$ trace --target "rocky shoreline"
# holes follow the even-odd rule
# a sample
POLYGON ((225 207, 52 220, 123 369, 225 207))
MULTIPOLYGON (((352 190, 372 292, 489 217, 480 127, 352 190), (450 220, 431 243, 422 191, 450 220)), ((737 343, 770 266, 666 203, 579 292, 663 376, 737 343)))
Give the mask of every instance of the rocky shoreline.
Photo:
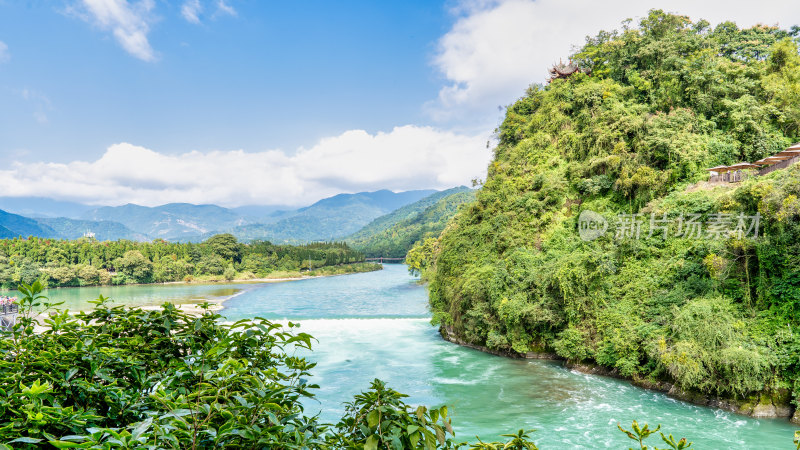
POLYGON ((785 389, 770 393, 764 393, 743 399, 734 399, 711 396, 695 392, 687 392, 668 382, 661 382, 624 376, 620 374, 617 370, 589 363, 577 363, 568 361, 554 353, 528 352, 524 354, 512 351, 505 351, 493 350, 486 347, 469 343, 463 340, 449 327, 442 326, 439 331, 443 339, 459 345, 499 356, 520 359, 537 359, 562 361, 565 367, 583 373, 611 377, 628 381, 636 386, 661 392, 673 398, 701 406, 719 409, 755 418, 764 418, 787 419, 796 424, 800 424, 800 409, 796 409, 791 403, 791 397, 789 391, 785 389))

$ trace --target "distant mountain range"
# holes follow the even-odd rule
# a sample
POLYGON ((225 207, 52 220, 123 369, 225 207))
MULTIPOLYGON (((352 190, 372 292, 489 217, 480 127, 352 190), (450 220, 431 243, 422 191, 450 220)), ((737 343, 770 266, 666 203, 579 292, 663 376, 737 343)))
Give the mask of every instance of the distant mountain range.
POLYGON ((263 239, 275 242, 286 242, 325 241, 339 240, 357 231, 373 220, 408 204, 415 202, 436 192, 435 190, 419 190, 396 193, 386 190, 353 194, 341 194, 321 200, 310 206, 297 210, 274 223, 245 225, 226 230, 242 240, 263 239))
POLYGON ((11 238, 19 236, 35 236, 45 238, 68 239, 77 239, 90 232, 99 240, 113 240, 124 239, 137 241, 150 240, 147 236, 132 231, 120 223, 107 221, 95 221, 64 218, 30 218, 0 210, 0 238, 11 238))
POLYGON ((37 198, 10 199, 0 197, 0 205, 5 205, 11 212, 0 210, 0 238, 31 235, 50 238, 75 239, 92 232, 98 240, 124 239, 142 241, 158 238, 175 241, 201 241, 215 234, 229 231, 243 241, 259 239, 277 243, 338 240, 355 233, 375 219, 439 193, 434 190, 417 190, 396 193, 388 190, 351 194, 341 194, 321 200, 309 206, 297 209, 284 206, 247 206, 235 208, 226 208, 215 205, 199 205, 176 203, 153 207, 130 204, 113 207, 93 207, 76 203, 37 198), (63 213, 59 218, 52 216, 63 213))
POLYGON ((15 214, 27 217, 39 218, 50 217, 48 218, 63 217, 77 219, 87 211, 93 209, 93 206, 72 202, 39 197, 0 197, 0 209, 15 214))
POLYGON ((214 205, 196 205, 185 203, 174 203, 155 207, 148 207, 131 204, 114 207, 102 207, 84 213, 82 219, 97 221, 116 221, 135 231, 151 238, 159 238, 167 240, 186 240, 196 236, 232 228, 246 224, 248 220, 233 210, 214 205))
POLYGON ((53 230, 56 238, 65 239, 76 239, 81 237, 88 233, 93 233, 95 238, 102 241, 109 240, 117 240, 122 239, 134 241, 148 241, 152 239, 148 236, 134 231, 118 222, 102 220, 104 221, 83 220, 60 217, 58 218, 50 218, 34 219, 42 226, 46 226, 53 230))
POLYGON ((414 203, 407 205, 374 220, 355 233, 345 238, 345 242, 362 251, 369 257, 404 258, 406 254, 417 241, 429 237, 437 237, 442 231, 450 219, 457 213, 459 206, 474 200, 476 191, 463 186, 432 194, 414 203))

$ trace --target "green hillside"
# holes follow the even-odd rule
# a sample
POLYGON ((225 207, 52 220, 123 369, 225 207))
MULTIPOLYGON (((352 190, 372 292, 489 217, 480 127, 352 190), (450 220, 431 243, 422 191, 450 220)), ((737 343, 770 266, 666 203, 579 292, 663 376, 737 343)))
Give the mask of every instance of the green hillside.
POLYGON ((345 238, 346 242, 364 253, 368 257, 378 257, 403 258, 410 249, 417 241, 429 237, 437 237, 457 211, 459 206, 475 199, 475 192, 467 187, 462 186, 435 193, 422 199, 376 219, 357 232, 345 238))
POLYGON ((12 238, 16 236, 17 235, 10 230, 2 226, 0 226, 0 239, 8 239, 12 238))
POLYGON ((0 210, 0 237, 4 238, 8 238, 20 236, 25 237, 31 236, 48 237, 57 237, 57 232, 45 224, 41 224, 35 219, 31 219, 26 217, 0 210))
POLYGON ((789 397, 797 399, 800 391, 800 169, 796 166, 735 184, 707 185, 705 168, 767 157, 800 140, 800 59, 796 27, 790 32, 765 26, 742 30, 727 22, 710 30, 709 23, 654 11, 637 25, 591 37, 571 58, 582 70, 542 86, 531 86, 525 96, 507 108, 486 181, 475 201, 456 216, 432 250, 433 265, 424 275, 430 279, 430 303, 447 336, 503 352, 553 352, 572 361, 601 365, 620 375, 648 383, 675 382, 676 392, 741 399, 763 391, 765 396, 737 403, 744 414, 787 415, 789 397), (596 240, 582 240, 578 226, 581 213, 599 223, 606 219, 609 229, 596 240), (759 237, 752 228, 755 214, 760 214, 759 237))

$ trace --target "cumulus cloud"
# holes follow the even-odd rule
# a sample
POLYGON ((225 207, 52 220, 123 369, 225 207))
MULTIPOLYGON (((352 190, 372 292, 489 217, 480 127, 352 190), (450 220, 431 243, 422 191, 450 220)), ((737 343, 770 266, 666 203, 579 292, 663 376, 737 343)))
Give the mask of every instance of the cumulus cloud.
POLYGON ((181 9, 181 14, 184 18, 186 20, 191 23, 198 24, 200 23, 199 15, 202 11, 202 6, 199 0, 187 0, 182 4, 181 9))
POLYGON ((544 81, 549 67, 560 59, 566 59, 575 47, 582 45, 587 35, 595 35, 598 31, 619 28, 622 19, 644 17, 649 9, 659 8, 689 16, 696 20, 703 18, 713 23, 731 19, 741 26, 749 26, 759 23, 774 24, 778 22, 785 27, 800 23, 800 2, 780 0, 766 0, 759 2, 756 8, 751 1, 710 0, 706 1, 686 0, 606 0, 464 0, 453 9, 456 19, 454 25, 439 41, 433 64, 446 80, 437 97, 425 106, 434 119, 444 122, 472 120, 485 124, 492 124, 497 120, 496 107, 509 104, 522 95, 529 84, 544 81))
POLYGON ((153 18, 152 13, 155 4, 153 0, 143 0, 133 3, 123 0, 82 0, 81 7, 71 10, 79 17, 105 31, 110 31, 118 43, 131 55, 144 61, 153 61, 157 59, 156 54, 149 42, 148 35, 153 18))
POLYGON ((6 44, 2 41, 0 41, 0 63, 4 63, 9 61, 10 59, 10 52, 9 52, 7 44, 6 44))
POLYGON ((98 160, 63 163, 43 162, 23 165, 17 162, 5 170, 0 170, 0 191, 9 196, 37 196, 81 201, 94 204, 120 204, 130 202, 145 205, 156 205, 172 202, 213 203, 231 206, 250 204, 306 204, 337 193, 382 189, 401 190, 428 188, 446 188, 468 183, 473 177, 483 177, 491 154, 485 147, 486 136, 464 136, 428 127, 402 126, 387 132, 371 134, 361 130, 353 130, 320 141, 312 147, 299 149, 291 155, 275 149, 259 152, 231 151, 191 152, 178 155, 170 155, 127 143, 112 145, 98 160))

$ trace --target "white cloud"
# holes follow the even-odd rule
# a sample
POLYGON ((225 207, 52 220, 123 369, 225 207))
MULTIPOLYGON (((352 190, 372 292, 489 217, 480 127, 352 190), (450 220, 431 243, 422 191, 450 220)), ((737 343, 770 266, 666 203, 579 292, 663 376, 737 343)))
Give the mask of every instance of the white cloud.
POLYGON ((0 63, 4 63, 9 61, 10 59, 10 52, 9 52, 7 44, 6 44, 2 41, 0 41, 0 63))
POLYGON ((544 81, 549 67, 561 58, 566 59, 575 47, 582 45, 587 35, 596 35, 598 31, 619 28, 622 19, 644 17, 649 9, 658 8, 691 16, 692 20, 706 19, 713 23, 731 19, 743 27, 759 23, 774 24, 778 22, 785 27, 800 23, 800 2, 780 0, 763 0, 755 7, 752 1, 710 0, 706 1, 686 0, 669 1, 657 0, 568 0, 464 0, 452 10, 458 16, 455 24, 439 41, 433 64, 446 79, 446 85, 440 90, 438 98, 428 103, 426 108, 433 118, 442 122, 471 121, 490 126, 497 120, 497 106, 507 105, 522 95, 529 84, 544 81))
POLYGON ((25 88, 20 93, 20 95, 23 99, 32 104, 33 108, 32 114, 35 120, 40 124, 47 124, 49 121, 47 114, 48 112, 53 110, 52 104, 47 96, 43 93, 36 90, 25 88))
POLYGON ((323 139, 311 148, 300 148, 293 156, 277 150, 259 152, 231 151, 191 152, 178 155, 169 155, 126 143, 112 145, 97 161, 75 161, 68 163, 13 163, 10 169, 0 170, 0 191, 9 196, 37 196, 84 201, 95 204, 120 204, 130 202, 146 205, 156 205, 171 202, 214 203, 232 206, 247 204, 306 204, 337 193, 383 189, 402 190, 426 188, 446 188, 468 183, 473 177, 483 177, 491 152, 485 148, 486 136, 464 136, 427 127, 403 126, 387 132, 370 134, 362 130, 347 131, 338 136, 323 139))
POLYGON ((237 11, 224 0, 217 0, 217 13, 220 14, 233 16, 237 16, 237 11))
POLYGON ((110 31, 124 50, 135 57, 145 61, 153 61, 157 59, 156 54, 149 42, 148 35, 153 18, 151 12, 154 7, 154 0, 141 0, 132 4, 125 0, 82 0, 82 8, 73 11, 82 19, 106 31, 110 31))
POLYGON ((181 7, 181 13, 185 20, 191 23, 198 24, 200 23, 199 15, 202 11, 202 6, 199 0, 186 0, 181 7))

